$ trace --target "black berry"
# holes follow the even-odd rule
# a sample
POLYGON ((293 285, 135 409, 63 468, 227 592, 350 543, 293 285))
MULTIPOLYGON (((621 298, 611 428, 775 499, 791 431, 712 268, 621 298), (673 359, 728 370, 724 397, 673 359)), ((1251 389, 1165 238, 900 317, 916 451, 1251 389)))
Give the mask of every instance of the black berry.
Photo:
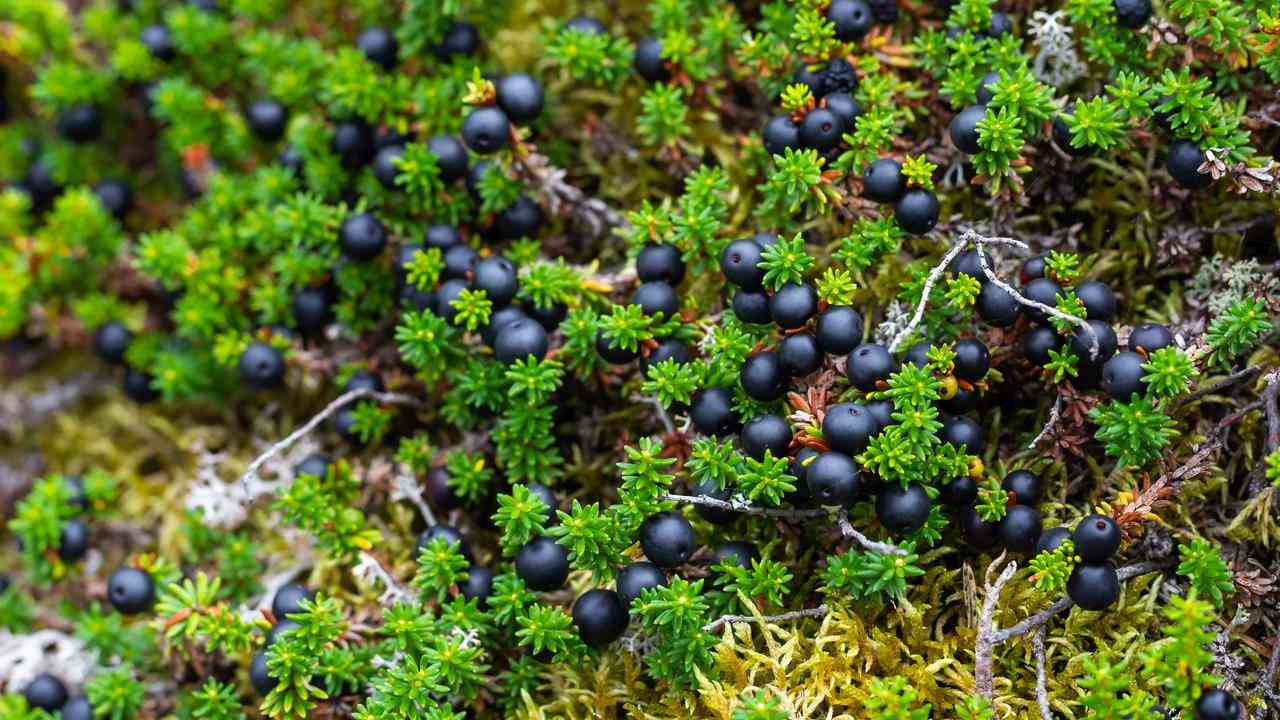
POLYGON ((847 366, 848 376, 853 385, 860 390, 869 391, 876 389, 877 382, 887 379, 899 369, 897 363, 887 349, 880 345, 872 343, 864 343, 853 350, 849 356, 847 366))
POLYGON ((340 123, 335 127, 332 145, 334 152, 339 156, 344 167, 350 170, 365 166, 372 160, 375 150, 375 140, 372 128, 362 121, 354 120, 340 123))
POLYGON ((543 214, 540 206, 526 195, 521 195, 512 204, 505 208, 497 215, 495 223, 497 229, 502 238, 512 240, 524 237, 533 237, 541 226, 543 221, 543 214))
POLYGON ((784 155, 787 149, 797 149, 801 148, 800 127, 787 115, 777 115, 767 121, 762 131, 763 146, 770 155, 784 155))
POLYGON ((730 282, 745 290, 760 290, 765 272, 758 264, 763 260, 761 246, 749 239, 735 241, 729 244, 722 253, 720 263, 722 271, 730 282))
POLYGON ((957 340, 952 347, 955 354, 954 365, 954 374, 958 378, 972 382, 977 382, 985 377, 990 367, 990 358, 988 349, 982 342, 972 338, 957 340))
POLYGON ((140 569, 128 565, 115 570, 108 580, 107 591, 108 599, 115 610, 126 615, 137 614, 151 609, 155 599, 155 584, 150 574, 140 569))
POLYGON ((357 39, 356 46, 369 60, 379 65, 385 70, 390 70, 396 65, 398 58, 399 45, 393 33, 383 28, 369 28, 361 33, 357 39))
POLYGON ((544 108, 544 92, 542 86, 531 76, 521 73, 515 73, 502 78, 495 84, 497 104, 512 122, 526 124, 538 118, 544 108))
POLYGON ((863 405, 852 403, 839 403, 827 407, 822 424, 823 437, 831 449, 853 456, 865 450, 871 438, 880 432, 882 428, 878 419, 863 405))
POLYGON ((497 332, 494 343, 495 357, 506 365, 531 356, 539 360, 544 357, 549 347, 546 329, 538 322, 530 318, 519 318, 508 323, 497 332))
POLYGON ((757 416, 747 421, 742 428, 741 437, 743 448, 747 455, 758 460, 763 459, 767 450, 776 458, 784 457, 792 439, 792 431, 785 419, 777 415, 768 414, 757 416))
POLYGON ((830 306, 818 316, 815 333, 817 342, 822 351, 828 354, 837 355, 849 353, 861 343, 864 330, 864 323, 861 314, 852 308, 845 306, 830 306))
POLYGON ((468 160, 465 148, 458 139, 450 135, 438 135, 429 139, 427 145, 429 151, 436 156, 441 179, 447 182, 466 176, 468 168, 468 160))
POLYGON ((1108 561, 1103 563, 1087 563, 1076 566, 1067 582, 1067 594, 1074 603, 1087 610, 1102 610, 1115 603, 1119 596, 1120 590, 1119 580, 1114 565, 1108 561))
POLYGON ((733 410, 733 396, 726 388, 708 388, 694 396, 690 409, 690 417, 695 428, 701 433, 720 437, 733 433, 737 427, 737 419, 733 410))
POLYGON ((648 37, 641 40, 636 44, 633 62, 633 67, 640 76, 651 83, 664 82, 670 78, 670 72, 667 68, 663 59, 661 42, 655 37, 648 37))
POLYGON ((946 505, 957 508, 964 508, 973 504, 978 497, 978 487, 975 481, 970 477, 966 475, 954 478, 942 487, 940 497, 946 505))
POLYGON ((997 327, 1010 327, 1016 322, 1022 307, 1012 294, 993 283, 985 283, 982 288, 977 298, 976 305, 979 316, 986 322, 997 327))
POLYGON ((504 307, 514 299, 519 287, 516 266, 505 257, 492 256, 479 261, 476 265, 472 282, 475 289, 484 290, 488 299, 492 302, 494 307, 504 307))
POLYGON ((1110 517, 1093 514, 1082 519, 1073 533, 1073 541, 1076 553, 1085 563, 1097 563, 1109 559, 1119 547, 1121 542, 1121 533, 1117 524, 1110 517))
POLYGON ((129 184, 121 180, 111 179, 106 179, 94 184, 93 192, 103 207, 117 219, 122 219, 132 207, 133 191, 129 184))
POLYGON ((569 569, 568 552, 551 538, 543 536, 533 539, 520 548, 516 555, 515 564, 517 574, 534 591, 550 591, 560 588, 568 577, 569 569))
POLYGON ((141 43, 145 46, 152 57, 162 61, 171 61, 176 55, 176 51, 171 33, 165 25, 154 24, 143 28, 139 37, 141 43))
POLYGON ((237 367, 240 380, 247 387, 257 390, 269 390, 282 386, 285 370, 285 365, 282 353, 274 347, 261 342, 252 342, 240 355, 237 367))
POLYGON ((885 204, 898 202, 906 191, 906 178, 902 171, 902 165, 894 158, 881 158, 868 165, 863 175, 863 196, 874 201, 885 204))
MULTIPOLYGON (((1029 300, 1043 304, 1051 308, 1055 308, 1057 303, 1057 296, 1064 291, 1059 284, 1047 278, 1042 277, 1033 279, 1023 287, 1022 294, 1029 300)), ((1035 322, 1044 323, 1048 321, 1048 316, 1043 310, 1033 307, 1026 307, 1025 311, 1035 322)))
POLYGON ((368 261, 378 256, 388 243, 386 229, 380 221, 369 213, 357 213, 346 217, 340 226, 339 237, 342 252, 346 257, 359 261, 368 261))
POLYGON ((712 552, 709 565, 714 566, 718 565, 735 566, 739 568, 749 569, 753 561, 759 559, 760 555, 758 547, 752 542, 741 540, 734 540, 718 544, 712 552))
POLYGON ((312 453, 305 458, 293 468, 295 475, 308 474, 323 479, 327 476, 328 469, 331 464, 329 457, 320 453, 312 453))
POLYGON ((94 334, 93 345, 96 354, 104 361, 116 364, 122 363, 127 349, 133 339, 133 333, 118 321, 107 321, 98 327, 94 334))
MULTIPOLYGON (((694 508, 698 515, 708 522, 718 525, 733 521, 739 514, 728 509, 695 503, 694 508)), ((691 489, 692 494, 696 496, 705 497, 723 501, 728 501, 731 496, 729 489, 718 489, 713 481, 707 480, 695 486, 691 489)))
POLYGON ((1029 361, 1040 366, 1046 365, 1052 359, 1049 354, 1049 350, 1059 350, 1061 343, 1059 337, 1053 328, 1049 326, 1040 326, 1031 330, 1024 336, 1022 345, 1024 353, 1029 361))
POLYGON ((998 523, 985 520, 974 507, 970 506, 960 512, 959 517, 961 529, 966 540, 969 544, 978 549, 986 549, 994 546, 998 539, 998 523))
POLYGON ((616 579, 617 592, 624 605, 629 606, 641 593, 645 589, 655 587, 663 587, 667 585, 668 580, 663 570, 653 563, 645 561, 638 561, 623 567, 618 573, 616 579))
POLYGON ((572 18, 565 23, 565 28, 590 35, 602 35, 607 34, 607 30, 605 26, 602 22, 595 18, 583 15, 579 15, 572 18))
POLYGON ((969 155, 974 155, 981 151, 979 140, 978 124, 985 117, 986 109, 985 105, 970 105, 954 116, 949 126, 949 133, 952 141, 956 148, 969 155))
POLYGON ((910 483, 905 489, 898 482, 891 482, 881 488, 876 497, 875 508, 878 519, 885 528, 896 534, 905 534, 913 532, 923 526, 929 514, 930 500, 924 488, 917 483, 910 483))
POLYGON ((96 139, 101 135, 103 121, 101 109, 96 104, 82 103, 70 107, 62 111, 57 117, 57 129, 60 135, 71 142, 78 143, 88 142, 96 139))
POLYGON ((812 497, 825 505, 845 505, 858 491, 858 477, 859 469, 853 458, 841 452, 829 451, 819 455, 810 462, 805 471, 805 481, 812 497))
POLYGON ((1116 300, 1113 291, 1106 285, 1097 281, 1085 281, 1077 285, 1074 289, 1076 295, 1085 307, 1087 318, 1105 321, 1110 321, 1116 313, 1116 300))
POLYGON ((506 114, 499 108, 492 106, 477 107, 469 113, 462 125, 462 139, 472 151, 484 155, 489 155, 505 147, 510 139, 510 121, 506 114))
POLYGON ((987 267, 991 266, 991 259, 986 253, 975 249, 961 254, 953 261, 950 269, 956 273, 971 276, 985 286, 989 280, 983 270, 983 260, 986 260, 987 267))
POLYGON ((584 643, 592 647, 600 647, 615 641, 624 633, 629 622, 629 615, 618 593, 612 590, 596 588, 588 591, 578 597, 572 608, 572 618, 584 643))
POLYGON ((1103 365, 1101 383, 1102 389, 1115 400, 1128 402, 1134 394, 1142 394, 1147 387, 1142 381, 1146 371, 1142 367, 1145 362, 1144 358, 1136 352, 1124 351, 1116 354, 1103 365))
POLYGON ((480 48, 480 37, 478 28, 470 23, 455 20, 450 22, 441 41, 434 49, 435 54, 439 57, 446 60, 454 56, 473 56, 480 48))
POLYGON ((153 377, 147 373, 130 367, 126 369, 122 384, 122 388, 126 396, 138 404, 144 404, 154 401, 159 397, 160 393, 153 383, 153 377))
POLYGON ((731 305, 734 314, 743 322, 753 324, 764 324, 772 321, 772 316, 769 309, 769 296, 763 291, 738 290, 734 294, 731 305))
POLYGON ((1013 493, 1017 504, 1032 506, 1039 504, 1042 499, 1042 484, 1039 476, 1029 470, 1021 469, 1009 473, 1002 482, 1002 489, 1013 493))
POLYGON ((1042 522, 1039 512, 1027 505, 1020 505, 1009 506, 1006 513, 999 523, 998 536, 1002 545, 1011 552, 1023 554, 1029 554, 1034 550, 1041 534, 1042 522))
POLYGON ((477 605, 483 609, 487 604, 487 600, 492 595, 492 587, 495 576, 494 571, 486 567, 475 565, 471 565, 468 570, 466 579, 458 586, 463 597, 468 600, 477 600, 477 605))
POLYGON ((674 317, 678 312, 680 303, 678 295, 673 287, 666 282, 658 281, 642 283, 631 296, 631 304, 639 306, 644 314, 651 316, 657 315, 669 318, 674 317))
POLYGON ((75 563, 82 559, 89 549, 89 530, 87 525, 79 519, 69 519, 63 525, 60 532, 58 551, 58 556, 64 563, 75 563))
POLYGON ((985 448, 985 442, 982 431, 982 427, 977 422, 966 416, 948 416, 942 419, 942 428, 937 432, 940 439, 960 449, 965 449, 968 454, 981 456, 985 448))
POLYGON ((1151 0, 1113 0, 1113 5, 1118 23, 1127 28, 1136 30, 1141 28, 1151 18, 1153 11, 1151 0))
POLYGON ((784 337, 778 346, 778 355, 785 373, 795 377, 801 377, 816 371, 821 365, 822 355, 815 337, 808 333, 794 333, 784 337))
POLYGON ((1141 350, 1149 354, 1174 344, 1174 339, 1172 334, 1166 326, 1155 324, 1143 324, 1134 328, 1129 336, 1128 347, 1131 351, 1141 350))
POLYGON ((289 583, 280 588, 276 593, 272 601, 271 610, 277 620, 287 619, 290 614, 302 611, 301 604, 303 600, 314 600, 314 593, 304 586, 298 583, 289 583))
POLYGON ((869 31, 873 22, 871 9, 864 0, 833 0, 828 8, 826 17, 835 27, 836 37, 843 42, 856 42, 862 39, 869 31))
POLYGON ((254 691, 260 696, 265 696, 273 690, 278 682, 277 678, 271 676, 268 672, 266 650, 254 652, 249 669, 249 678, 254 691))
POLYGON ((1093 330, 1093 335, 1080 326, 1076 326, 1070 341, 1071 348, 1083 364, 1088 364, 1099 367, 1115 354, 1117 347, 1117 339, 1113 328, 1104 321, 1091 319, 1086 321, 1093 330), (1091 356, 1095 334, 1097 341, 1097 358, 1091 356))
POLYGON ((845 58, 836 58, 831 60, 822 72, 823 91, 820 95, 824 96, 833 92, 843 92, 852 94, 859 84, 855 68, 845 58))
POLYGON ((379 150, 373 161, 372 170, 375 177, 384 188, 391 189, 397 188, 396 179, 399 174, 398 162, 404 153, 404 147, 397 145, 390 145, 379 150))
POLYGON ((936 196, 932 191, 921 188, 912 188, 907 190, 896 203, 894 216, 899 226, 905 231, 911 234, 922 235, 933 229, 938 219, 940 208, 939 202, 936 196))
POLYGON ((777 352, 771 351, 764 351, 747 358, 740 369, 739 380, 746 393, 754 399, 766 402, 781 398, 786 389, 787 376, 777 352))
POLYGON ((639 533, 641 547, 646 557, 657 566, 664 568, 671 568, 686 562, 695 549, 696 542, 693 528, 685 518, 677 513, 668 511, 655 514, 647 518, 641 526, 639 533))
POLYGON ((641 361, 642 369, 647 372, 647 368, 654 364, 658 364, 668 359, 673 360, 678 364, 688 363, 692 358, 688 346, 683 342, 675 338, 666 338, 658 342, 658 346, 646 356, 642 356, 641 361))
POLYGON ((1206 160, 1206 155, 1195 143, 1184 139, 1179 139, 1171 143, 1168 153, 1166 164, 1166 169, 1174 180, 1183 188, 1195 190, 1207 187, 1212 181, 1212 176, 1199 172, 1199 168, 1206 160))
POLYGON ((1046 277, 1046 259, 1044 255, 1035 255, 1023 261, 1019 269, 1020 282, 1025 285, 1036 279, 1042 278, 1046 277))
POLYGON ((1060 547, 1065 541, 1071 539, 1072 534, 1071 531, 1064 527, 1055 527, 1043 531, 1036 547, 1036 554, 1053 551, 1060 547))
POLYGON ((1203 691, 1195 706, 1196 714, 1196 720, 1238 720, 1241 716, 1241 707, 1238 701, 1229 693, 1218 688, 1212 688, 1203 691))
POLYGON ((843 130, 843 122, 836 114, 825 108, 818 107, 807 113, 800 126, 800 140, 807 147, 823 151, 830 149, 838 143, 843 130))
POLYGON ((787 283, 773 293, 769 302, 770 313, 775 322, 783 329, 796 329, 806 324, 816 311, 818 300, 817 293, 811 284, 787 283))
POLYGON ((86 695, 81 694, 72 697, 63 705, 60 711, 60 720, 94 720, 94 711, 86 695))
POLYGON ((288 112, 282 104, 274 100, 264 99, 251 103, 245 113, 246 121, 253 134, 262 140, 272 142, 280 140, 284 135, 288 120, 288 112))
POLYGON ((863 114, 862 108, 856 100, 848 94, 843 92, 835 92, 827 95, 823 100, 825 107, 840 120, 842 133, 851 133, 855 130, 857 118, 863 114))
POLYGON ((68 694, 65 684, 58 678, 48 673, 40 673, 29 682, 22 691, 28 705, 33 708, 38 708, 52 713, 57 711, 67 702, 68 694))
POLYGON ((332 320, 331 304, 329 298, 329 293, 323 288, 305 287, 294 293, 291 304, 294 319, 300 331, 306 334, 316 334, 325 328, 332 320))
POLYGON ((1004 12, 995 11, 992 12, 987 34, 990 38, 996 38, 1011 33, 1013 30, 1012 20, 1004 12))
POLYGON ((682 258, 680 250, 675 245, 668 243, 649 243, 641 250, 636 259, 636 269, 637 275, 641 282, 662 281, 674 287, 679 285, 685 277, 685 264, 682 258))
POLYGON ((635 359, 639 355, 636 350, 613 345, 611 341, 601 332, 597 334, 596 345, 597 352, 606 362, 616 365, 620 365, 628 363, 635 359))
POLYGON ((979 86, 976 92, 976 99, 979 104, 984 105, 990 103, 994 96, 995 87, 1000 79, 998 72, 993 71, 987 73, 981 78, 979 86))

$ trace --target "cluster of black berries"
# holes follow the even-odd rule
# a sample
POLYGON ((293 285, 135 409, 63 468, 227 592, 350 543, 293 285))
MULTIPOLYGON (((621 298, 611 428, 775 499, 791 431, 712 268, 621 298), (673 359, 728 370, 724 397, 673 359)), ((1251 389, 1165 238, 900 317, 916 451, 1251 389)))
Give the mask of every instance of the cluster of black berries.
POLYGON ((490 155, 507 146, 512 140, 512 124, 524 125, 533 122, 541 115, 544 105, 544 91, 540 84, 528 74, 517 74, 506 75, 494 83, 495 93, 495 104, 479 106, 472 110, 465 119, 462 128, 462 137, 468 148, 481 155, 490 155))
POLYGON ((95 714, 87 696, 81 693, 72 696, 64 682, 53 674, 42 672, 32 678, 24 688, 22 692, 28 706, 33 709, 39 709, 51 714, 55 714, 63 720, 93 720, 95 714))
POLYGON ((150 374, 136 369, 126 362, 126 353, 134 338, 133 333, 122 323, 113 320, 105 322, 96 329, 93 338, 93 348, 98 357, 108 363, 124 367, 122 386, 125 395, 135 402, 142 404, 151 402, 159 398, 159 392, 154 386, 150 374))
MULTIPOLYGON (((651 243, 642 248, 636 259, 636 271, 640 283, 630 297, 629 304, 637 306, 644 315, 671 318, 678 313, 680 305, 679 287, 685 276, 685 264, 678 247, 665 243, 651 243)), ((643 371, 650 365, 672 358, 676 363, 687 363, 692 357, 689 347, 677 338, 667 337, 659 339, 655 345, 634 350, 616 346, 602 332, 597 335, 596 348, 601 358, 613 365, 625 365, 640 357, 643 371)))
POLYGON ((843 134, 854 131, 856 120, 864 112, 852 95, 858 84, 858 77, 852 65, 842 57, 830 61, 822 70, 814 72, 805 64, 796 71, 795 82, 808 86, 816 103, 812 108, 789 115, 777 115, 770 119, 763 128, 762 135, 765 148, 771 155, 781 155, 788 149, 811 148, 824 155, 832 156, 837 153, 843 134))
POLYGON ((1119 527, 1110 517, 1092 514, 1082 519, 1069 535, 1065 528, 1054 528, 1047 532, 1040 546, 1047 551, 1055 550, 1068 536, 1072 540, 1075 554, 1081 561, 1074 569, 1067 583, 1067 592, 1072 601, 1085 609, 1100 610, 1112 605, 1119 597, 1120 585, 1115 566, 1110 559, 1118 549, 1122 539, 1119 527))
POLYGON ((885 157, 870 163, 863 173, 863 196, 878 203, 894 205, 894 219, 898 226, 908 233, 919 235, 929 232, 936 225, 940 210, 939 200, 932 190, 921 187, 908 187, 908 181, 901 164, 895 158, 885 157))
POLYGON ((296 621, 289 619, 289 615, 301 611, 303 600, 314 600, 314 593, 300 583, 288 583, 277 590, 271 602, 271 616, 273 623, 267 634, 264 645, 254 653, 251 659, 248 673, 251 685, 258 694, 265 696, 276 686, 278 679, 269 675, 267 665, 267 649, 284 634, 301 627, 296 621))

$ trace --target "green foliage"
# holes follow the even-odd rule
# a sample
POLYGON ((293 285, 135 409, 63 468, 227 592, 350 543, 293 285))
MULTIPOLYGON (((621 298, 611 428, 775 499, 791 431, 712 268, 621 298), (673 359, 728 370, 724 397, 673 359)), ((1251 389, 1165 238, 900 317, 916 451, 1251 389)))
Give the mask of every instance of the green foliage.
POLYGON ((1147 386, 1148 392, 1152 397, 1160 399, 1171 399, 1184 394, 1197 374, 1197 369, 1189 357, 1182 351, 1174 347, 1166 347, 1151 353, 1148 361, 1142 365, 1144 372, 1142 380, 1147 386))
POLYGON ((1047 594, 1059 594, 1065 589, 1066 583, 1079 560, 1075 553, 1074 543, 1069 539, 1064 541, 1059 547, 1049 552, 1040 552, 1031 559, 1029 566, 1034 572, 1032 577, 1036 588, 1047 594))
POLYGON ((1234 302, 1220 315, 1213 319, 1206 333, 1205 339, 1210 351, 1209 362, 1216 366, 1225 366, 1238 356, 1253 347, 1272 326, 1272 321, 1261 298, 1241 298, 1234 302))
POLYGON ((632 623, 637 624, 655 642, 644 658, 645 666, 651 676, 675 685, 691 686, 695 684, 695 672, 707 673, 713 663, 711 651, 716 639, 702 629, 709 620, 709 605, 701 592, 703 583, 700 579, 692 582, 679 577, 673 577, 668 585, 645 589, 631 607, 632 623))
POLYGON ((208 652, 243 653, 252 646, 254 625, 244 620, 224 601, 218 600, 221 583, 220 577, 211 578, 202 572, 191 578, 171 583, 159 593, 155 608, 157 619, 152 625, 168 647, 188 656, 192 643, 199 642, 208 652))
POLYGON ((883 595, 898 599, 905 595, 908 579, 921 576, 925 571, 915 563, 920 559, 909 544, 904 546, 905 555, 885 554, 852 550, 828 557, 827 566, 823 574, 823 592, 836 597, 847 595, 856 600, 864 600, 883 595))
POLYGON ((319 478, 305 474, 299 475, 277 501, 276 508, 291 523, 315 536, 322 550, 335 561, 349 563, 359 551, 371 549, 382 537, 377 529, 370 527, 364 514, 354 505, 362 484, 345 461, 339 461, 331 467, 328 478, 319 478))
POLYGON ((978 514, 985 520, 989 522, 997 522, 1003 518, 1007 512, 1008 500, 1008 493, 1001 485, 999 480, 993 477, 983 481, 979 487, 979 496, 975 508, 978 514))
POLYGON ((1112 401, 1094 408, 1088 415, 1099 425, 1095 437, 1103 443, 1107 454, 1117 458, 1121 466, 1140 467, 1160 457, 1160 453, 1177 434, 1172 419, 1163 413, 1159 406, 1144 398, 1135 398, 1127 403, 1112 401))
POLYGON ((928 720, 931 716, 931 705, 927 704, 918 707, 918 693, 903 676, 894 676, 889 678, 873 678, 864 704, 874 720, 928 720))
POLYGON ((142 706, 145 698, 145 687, 133 677, 134 669, 127 666, 123 666, 100 674, 85 684, 85 692, 97 718, 108 720, 127 720, 134 717, 142 706))
POLYGON ((1231 572, 1221 554, 1220 550, 1203 538, 1194 538, 1187 544, 1178 544, 1181 560, 1177 569, 1179 573, 1187 578, 1195 595, 1209 597, 1216 608, 1221 609, 1225 598, 1235 593, 1235 588, 1231 572))
POLYGON ((1212 605, 1196 598, 1194 593, 1186 597, 1173 596, 1162 614, 1167 621, 1162 629, 1166 639, 1150 647, 1144 657, 1144 668, 1165 691, 1166 705, 1190 713, 1203 688, 1215 685, 1218 679, 1210 672, 1213 662, 1213 654, 1207 647, 1214 634, 1205 627, 1214 617, 1212 605))
POLYGON ((798 232, 790 238, 782 237, 775 243, 764 249, 759 267, 765 270, 763 282, 768 287, 777 291, 785 284, 802 282, 816 262, 806 251, 803 236, 798 232))
POLYGON ((220 682, 215 679, 209 679, 198 688, 183 693, 179 700, 176 714, 179 720, 243 720, 246 716, 236 692, 235 686, 220 682))

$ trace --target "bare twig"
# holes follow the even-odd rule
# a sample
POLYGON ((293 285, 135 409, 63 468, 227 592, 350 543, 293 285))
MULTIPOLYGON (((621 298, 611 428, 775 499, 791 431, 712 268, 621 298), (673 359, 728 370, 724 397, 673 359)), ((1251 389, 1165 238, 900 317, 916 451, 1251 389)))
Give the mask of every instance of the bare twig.
POLYGON ((1037 444, 1044 438, 1051 433, 1059 420, 1063 401, 1063 397, 1060 391, 1056 397, 1054 404, 1044 426, 1031 442, 1027 445, 1027 449, 1034 449, 1037 444))
POLYGON ((1037 679, 1036 684, 1036 693, 1037 703, 1043 720, 1053 720, 1048 698, 1046 683, 1046 662, 1044 641, 1045 629, 1042 625, 1033 637, 1033 653, 1035 658, 1037 679))
POLYGON ((952 262, 967 246, 970 241, 970 233, 965 233, 944 256, 939 263, 930 272, 926 279, 921 296, 911 320, 893 339, 887 348, 891 352, 896 351, 902 342, 911 335, 922 319, 933 287, 952 262))
POLYGON ((258 479, 258 472, 268 460, 287 449, 314 430, 329 417, 353 401, 365 398, 370 398, 382 403, 397 405, 418 405, 420 401, 410 396, 396 393, 378 392, 369 388, 357 388, 341 395, 292 433, 269 447, 266 451, 252 461, 241 477, 241 483, 246 485, 252 480, 258 479))
MULTIPOLYGON (((994 631, 991 636, 992 644, 998 644, 1015 637, 1022 636, 1043 625, 1063 611, 1073 606, 1073 602, 1069 597, 1065 596, 1047 608, 1007 628, 994 631)), ((1148 561, 1122 567, 1117 570, 1118 579, 1122 582, 1135 577, 1162 569, 1168 566, 1168 562, 1162 561, 1148 561)))
POLYGON ((722 616, 702 627, 705 632, 714 632, 727 623, 748 622, 762 622, 767 623, 780 622, 804 618, 813 618, 825 616, 828 611, 828 606, 824 604, 811 608, 787 612, 775 615, 763 616, 741 615, 728 615, 722 616))
POLYGON ((821 508, 807 509, 768 508, 753 505, 736 495, 727 501, 707 496, 697 496, 673 494, 665 494, 662 499, 677 502, 681 502, 735 512, 781 518, 789 520, 799 520, 829 516, 829 511, 821 508))
POLYGON ((988 567, 983 605, 980 613, 978 632, 975 644, 975 692, 988 701, 994 701, 993 649, 997 642, 994 627, 994 616, 1002 589, 1011 580, 1017 569, 1017 562, 1009 562, 993 583, 990 578, 992 570, 1004 561, 1005 557, 1003 553, 988 567))
POLYGON ((1267 423, 1266 447, 1268 454, 1276 451, 1280 444, 1280 409, 1278 401, 1280 394, 1280 371, 1275 371, 1267 379, 1267 383, 1261 395, 1267 423))
POLYGON ((657 415, 665 429, 666 433, 671 434, 675 432, 675 427, 669 415, 658 398, 654 397, 649 399, 655 409, 657 415))
POLYGON ((906 551, 897 545, 873 541, 855 529, 849 521, 847 511, 840 510, 838 522, 843 535, 854 540, 866 550, 888 555, 906 555, 906 551))
POLYGON ((1177 404, 1179 408, 1208 395, 1213 394, 1244 381, 1251 379, 1263 370, 1260 366, 1248 366, 1229 375, 1220 381, 1211 385, 1199 388, 1180 399, 1177 404))
POLYGON ((1280 696, 1273 687, 1277 672, 1280 668, 1280 636, 1279 634, 1273 643, 1273 647, 1269 659, 1261 676, 1259 684, 1262 693, 1274 702, 1280 705, 1280 696))

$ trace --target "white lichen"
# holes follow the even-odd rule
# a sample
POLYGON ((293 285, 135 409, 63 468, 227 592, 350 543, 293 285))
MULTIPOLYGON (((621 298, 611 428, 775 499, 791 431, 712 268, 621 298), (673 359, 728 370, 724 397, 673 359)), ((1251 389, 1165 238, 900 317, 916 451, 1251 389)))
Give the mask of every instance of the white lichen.
POLYGON ((1032 69, 1038 79, 1056 87, 1064 87, 1085 74, 1087 67, 1079 57, 1075 48, 1071 27, 1063 9, 1050 13, 1039 11, 1034 12, 1029 24, 1029 30, 1039 51, 1032 62, 1032 69))
POLYGON ((50 673, 61 680, 72 689, 80 687, 97 670, 97 661, 82 640, 57 630, 46 629, 27 634, 16 635, 0 630, 0 687, 10 692, 18 693, 40 673, 50 673))

